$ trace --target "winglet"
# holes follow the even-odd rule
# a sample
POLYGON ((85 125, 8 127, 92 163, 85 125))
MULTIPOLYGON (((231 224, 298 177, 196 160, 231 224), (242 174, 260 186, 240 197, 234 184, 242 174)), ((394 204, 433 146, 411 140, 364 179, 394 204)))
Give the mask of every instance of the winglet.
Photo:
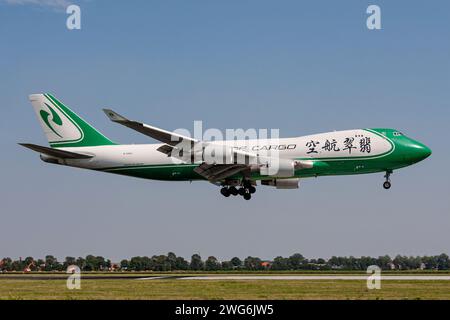
POLYGON ((114 111, 110 109, 103 109, 104 112, 108 117, 111 121, 116 122, 127 122, 130 121, 126 118, 122 116, 114 111))

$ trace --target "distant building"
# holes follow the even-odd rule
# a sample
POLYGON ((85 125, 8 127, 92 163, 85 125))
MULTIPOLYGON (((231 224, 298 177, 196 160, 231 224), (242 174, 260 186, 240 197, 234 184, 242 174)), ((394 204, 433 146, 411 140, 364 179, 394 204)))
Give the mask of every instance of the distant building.
POLYGON ((390 268, 391 270, 395 270, 396 268, 395 264, 391 262, 390 261, 387 265, 389 269, 390 268))
MULTIPOLYGON (((120 269, 120 264, 118 263, 111 263, 111 266, 107 269, 110 271, 116 271, 120 269)), ((124 268, 125 270, 127 269, 125 268, 124 268)))

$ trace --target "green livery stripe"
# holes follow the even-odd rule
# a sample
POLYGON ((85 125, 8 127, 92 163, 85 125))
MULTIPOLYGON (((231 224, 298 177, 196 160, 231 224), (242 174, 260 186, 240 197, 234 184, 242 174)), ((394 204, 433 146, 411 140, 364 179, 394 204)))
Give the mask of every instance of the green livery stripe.
POLYGON ((112 173, 140 178, 171 181, 178 181, 201 180, 205 179, 193 170, 199 164, 178 164, 168 165, 146 165, 126 166, 113 168, 109 168, 97 169, 97 171, 107 172, 112 173))

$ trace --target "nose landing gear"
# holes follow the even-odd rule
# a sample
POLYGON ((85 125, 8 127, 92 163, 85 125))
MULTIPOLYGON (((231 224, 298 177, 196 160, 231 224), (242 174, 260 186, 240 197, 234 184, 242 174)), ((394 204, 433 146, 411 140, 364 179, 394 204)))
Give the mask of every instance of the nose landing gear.
POLYGON ((394 172, 391 170, 387 170, 385 176, 384 176, 386 180, 383 184, 383 188, 385 189, 389 189, 391 188, 390 175, 394 172))

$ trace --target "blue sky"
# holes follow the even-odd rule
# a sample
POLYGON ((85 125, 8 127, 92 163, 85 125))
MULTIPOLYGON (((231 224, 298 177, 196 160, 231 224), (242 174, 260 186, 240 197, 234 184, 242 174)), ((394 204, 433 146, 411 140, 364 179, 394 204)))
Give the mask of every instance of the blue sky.
POLYGON ((449 149, 448 132, 450 89, 450 4, 446 1, 134 1, 75 1, 82 9, 82 30, 69 31, 66 27, 65 1, 0 0, 0 88, 3 114, 0 120, 1 171, 0 256, 41 256, 50 253, 62 258, 92 253, 118 259, 135 255, 152 255, 172 251, 187 258, 193 253, 224 259, 252 255, 268 258, 299 252, 309 257, 328 257, 332 255, 433 254, 450 251, 449 149), (392 190, 382 190, 383 174, 305 179, 297 191, 281 191, 261 186, 252 201, 222 198, 216 187, 207 183, 176 183, 149 181, 49 165, 40 161, 37 155, 18 146, 16 142, 47 143, 26 97, 37 92, 51 92, 113 140, 123 143, 152 143, 151 139, 109 122, 100 108, 110 107, 132 118, 170 130, 181 128, 192 129, 194 120, 201 120, 209 128, 279 128, 282 138, 334 130, 370 127, 393 127, 428 145, 434 154, 426 161, 394 173, 392 190), (382 30, 370 31, 366 28, 366 8, 370 3, 381 6, 382 30))

